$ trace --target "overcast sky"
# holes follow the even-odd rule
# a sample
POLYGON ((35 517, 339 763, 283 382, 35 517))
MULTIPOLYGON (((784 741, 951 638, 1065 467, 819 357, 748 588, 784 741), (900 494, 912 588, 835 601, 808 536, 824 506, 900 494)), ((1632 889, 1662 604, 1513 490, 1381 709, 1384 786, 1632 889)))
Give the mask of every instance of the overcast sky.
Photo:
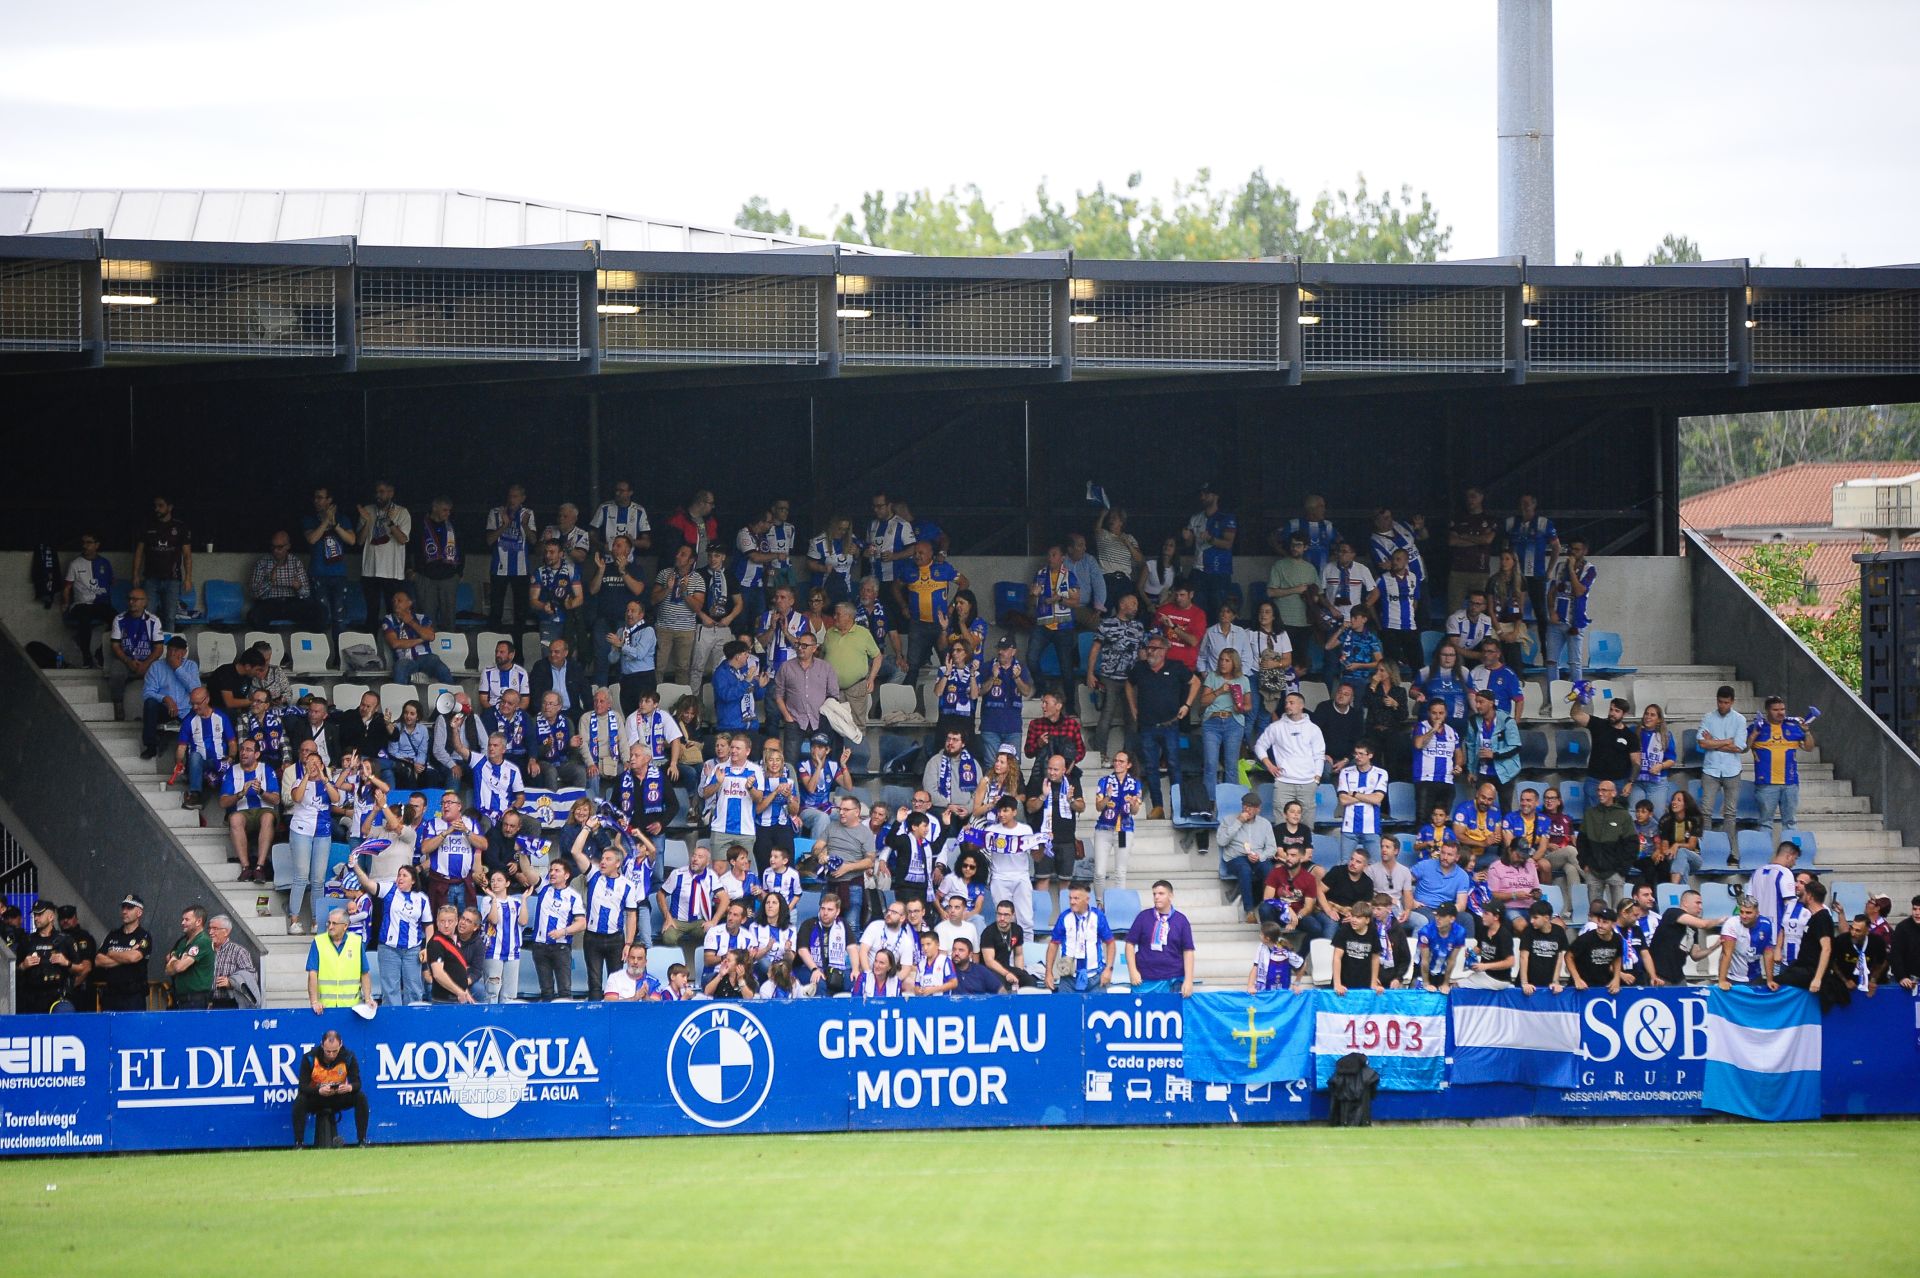
MULTIPOLYGON (((1495 28, 1493 0, 1350 4, 961 4, 716 5, 463 3, 161 4, 95 0, 83 7, 9 4, 0 13, 0 186, 466 188, 724 224, 747 197, 762 193, 818 228, 865 190, 980 183, 1006 220, 1026 208, 1040 179, 1059 195, 1140 169, 1154 192, 1206 165, 1226 184, 1258 167, 1305 196, 1354 179, 1427 191, 1454 232, 1453 257, 1496 253, 1495 28)), ((1914 211, 1920 204, 1920 4, 1910 0, 1560 0, 1555 27, 1559 259, 1621 249, 1636 262, 1669 230, 1694 236, 1708 256, 1856 265, 1920 261, 1914 211)))

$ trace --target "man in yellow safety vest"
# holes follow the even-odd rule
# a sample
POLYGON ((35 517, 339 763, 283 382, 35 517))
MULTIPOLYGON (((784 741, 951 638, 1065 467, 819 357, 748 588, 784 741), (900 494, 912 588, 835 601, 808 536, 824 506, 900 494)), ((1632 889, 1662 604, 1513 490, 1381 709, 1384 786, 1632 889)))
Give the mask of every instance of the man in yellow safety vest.
POLYGON ((317 1015, 327 1008, 340 1008, 372 1003, 370 976, 361 938, 349 932, 346 911, 336 908, 329 914, 325 934, 313 938, 306 966, 310 1006, 317 1015))

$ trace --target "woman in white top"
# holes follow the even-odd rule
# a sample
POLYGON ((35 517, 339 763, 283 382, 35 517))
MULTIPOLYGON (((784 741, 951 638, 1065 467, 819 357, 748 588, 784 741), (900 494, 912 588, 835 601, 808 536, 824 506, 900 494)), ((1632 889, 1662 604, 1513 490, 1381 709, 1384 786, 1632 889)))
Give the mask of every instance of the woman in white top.
POLYGON ((292 882, 288 910, 288 934, 303 935, 309 930, 302 916, 308 892, 313 893, 314 928, 319 928, 333 831, 334 809, 342 803, 340 790, 322 762, 312 740, 301 743, 297 759, 284 770, 281 791, 290 811, 288 844, 292 865, 292 882))
POLYGON ((872 955, 870 969, 855 975, 850 992, 856 997, 898 997, 902 992, 901 981, 897 973, 897 963, 891 951, 880 949, 872 955))
POLYGON ((503 1003, 517 999, 525 912, 525 896, 512 894, 508 873, 497 869, 488 874, 487 890, 480 900, 485 938, 484 967, 486 1002, 503 1003))
POLYGON ((976 789, 969 823, 975 825, 987 825, 995 819, 995 806, 1002 797, 1011 797, 1021 801, 1021 778, 1016 750, 1010 744, 997 752, 987 772, 976 789))
POLYGON ((418 890, 411 866, 401 866, 391 881, 373 879, 369 885, 373 895, 381 901, 384 913, 378 960, 383 1005, 390 1008, 424 1003, 425 986, 421 960, 422 947, 434 920, 433 908, 426 893, 418 890))
POLYGON ((760 962, 760 971, 770 972, 774 964, 784 961, 790 963, 794 960, 796 948, 796 930, 792 921, 791 910, 785 898, 777 892, 768 892, 761 899, 761 919, 758 925, 761 940, 767 949, 760 962))
POLYGON ((1166 600, 1180 574, 1178 564, 1178 544, 1175 538, 1169 537, 1163 541, 1159 555, 1145 564, 1142 580, 1142 591, 1149 605, 1156 608, 1166 600))

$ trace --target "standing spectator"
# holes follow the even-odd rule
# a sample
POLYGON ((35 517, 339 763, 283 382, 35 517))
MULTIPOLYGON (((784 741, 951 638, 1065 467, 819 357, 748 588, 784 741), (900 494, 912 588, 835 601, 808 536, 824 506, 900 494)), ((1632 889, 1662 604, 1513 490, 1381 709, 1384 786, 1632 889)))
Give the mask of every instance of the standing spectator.
MULTIPOLYGON (((1133 742, 1135 727, 1126 696, 1127 678, 1137 661, 1147 631, 1137 618, 1138 597, 1130 591, 1119 596, 1115 612, 1101 621, 1094 644, 1088 653, 1087 687, 1100 695, 1099 715, 1093 733, 1093 746, 1104 756, 1111 754, 1111 731, 1116 725, 1121 730, 1123 747, 1133 742)), ((1010 656, 1011 639, 1003 641, 1002 658, 1010 656)), ((987 745, 990 752, 997 749, 997 740, 987 745)))
POLYGON ((1617 800, 1618 790, 1612 780, 1601 780, 1596 787, 1595 801, 1583 814, 1579 839, 1579 861, 1591 902, 1614 905, 1623 894, 1627 874, 1637 857, 1638 839, 1630 812, 1617 800))
POLYGON ((1320 727, 1306 715, 1304 697, 1296 691, 1285 696, 1282 714, 1269 725, 1256 743, 1254 753, 1274 779, 1273 800, 1276 810, 1284 812, 1288 802, 1298 802, 1304 812, 1314 809, 1316 788, 1328 760, 1328 746, 1320 727))
POLYGON ((1596 569, 1587 559, 1587 542, 1577 535, 1569 542, 1568 555, 1557 563, 1549 582, 1549 621, 1545 643, 1546 661, 1551 678, 1561 678, 1570 671, 1569 678, 1578 681, 1584 678, 1590 617, 1590 593, 1596 577, 1596 569))
POLYGON ((1135 537, 1125 531, 1128 515, 1125 509, 1114 507, 1102 511, 1096 521, 1093 537, 1093 551, 1099 570, 1105 578, 1105 593, 1110 604, 1115 605, 1125 596, 1134 593, 1136 578, 1146 562, 1135 537))
POLYGON ((102 1011, 143 1011, 148 1006, 148 966, 153 947, 152 936, 143 926, 144 902, 137 894, 128 893, 120 904, 120 926, 103 936, 95 957, 95 972, 100 990, 99 1005, 102 1011))
POLYGON ((253 954, 241 943, 232 939, 232 921, 227 915, 217 915, 208 921, 207 930, 214 950, 214 970, 210 1006, 217 1008, 259 1008, 262 1004, 259 970, 253 954))
POLYGON ((1202 485, 1199 495, 1200 508, 1189 520, 1182 532, 1182 541, 1194 556, 1199 586, 1199 607, 1207 617, 1226 599, 1232 582, 1233 549, 1237 535, 1237 521, 1234 515, 1222 510, 1215 483, 1209 482, 1202 485))
POLYGON ((735 624, 742 614, 742 595, 734 589, 727 570, 727 553, 723 544, 716 541, 708 545, 706 568, 702 572, 704 587, 699 605, 694 609, 696 630, 689 663, 689 686, 693 695, 698 696, 703 682, 709 678, 723 659, 721 650, 733 640, 735 624))
POLYGON ((1385 993, 1381 970, 1387 961, 1381 952, 1381 936, 1373 921, 1371 895, 1363 895, 1355 900, 1334 931, 1331 941, 1334 957, 1331 988, 1336 995, 1369 990, 1376 994, 1385 993))
POLYGON ((1168 643, 1168 660, 1191 670, 1198 670, 1198 648, 1207 628, 1207 615, 1193 603, 1194 592, 1190 584, 1183 580, 1175 583, 1172 589, 1173 601, 1161 605, 1155 613, 1154 628, 1163 633, 1168 643))
POLYGON ((396 503, 393 483, 383 480, 374 485, 372 502, 359 507, 357 533, 362 550, 362 592, 367 618, 378 618, 390 611, 393 591, 404 585, 407 547, 411 537, 412 523, 410 511, 396 503))
POLYGON ((1231 649, 1239 654, 1241 672, 1252 680, 1257 664, 1258 653, 1254 632, 1250 629, 1237 624, 1239 612, 1231 600, 1224 600, 1216 610, 1217 624, 1208 627, 1202 637, 1197 652, 1195 670, 1203 673, 1217 671, 1221 652, 1231 649))
POLYGON ((769 570, 776 556, 764 549, 761 543, 773 524, 770 512, 763 511, 735 533, 734 550, 737 560, 736 578, 742 608, 739 620, 748 625, 737 625, 736 629, 745 630, 765 612, 767 604, 769 570))
POLYGON ((586 927, 582 942, 586 965, 588 1001, 600 1001, 606 974, 622 967, 621 955, 635 942, 638 911, 649 906, 635 881, 623 872, 620 849, 610 845, 601 850, 597 868, 588 872, 583 881, 586 927))
POLYGON ((1087 882, 1091 877, 1093 863, 1080 857, 1077 822, 1085 807, 1085 800, 1076 781, 1068 775, 1065 756, 1057 753, 1046 757, 1044 775, 1033 788, 1033 794, 1026 802, 1038 839, 1036 862, 1035 890, 1043 895, 1051 891, 1054 880, 1087 882), (1085 871, 1080 868, 1084 859, 1085 871))
POLYGON ((1289 553, 1281 548, 1297 536, 1302 539, 1303 556, 1314 568, 1316 575, 1324 569, 1340 539, 1339 533, 1327 516, 1325 497, 1309 493, 1304 499, 1301 515, 1291 519, 1277 530, 1270 542, 1276 554, 1289 553))
POLYGON ((1344 622, 1356 608, 1372 608, 1379 600, 1378 582, 1371 568, 1356 562, 1354 547, 1344 540, 1335 544, 1332 557, 1322 572, 1321 598, 1344 622))
POLYGON ((1717 930, 1727 921, 1725 917, 1704 917, 1701 893, 1690 889, 1681 894, 1679 903, 1663 911, 1648 948, 1657 983, 1683 988, 1686 983, 1685 964, 1689 958, 1699 959, 1705 956, 1707 949, 1696 940, 1695 931, 1707 932, 1717 930))
POLYGON ((651 547, 651 529, 645 507, 633 500, 632 484, 624 478, 613 483, 612 499, 598 506, 589 527, 602 547, 610 549, 617 538, 625 536, 633 550, 644 551, 651 547))
POLYGON ((1085 535, 1075 532, 1069 534, 1064 544, 1064 563, 1080 601, 1074 609, 1075 623, 1083 629, 1095 629, 1108 607, 1106 580, 1095 559, 1088 553, 1085 535))
POLYGON ((579 507, 571 502, 563 502, 556 508, 556 523, 542 528, 539 541, 558 543, 567 561, 583 571, 592 542, 589 529, 579 523, 579 507))
POLYGON ((1552 906, 1543 900, 1531 906, 1528 927, 1519 933, 1522 947, 1520 984, 1524 994, 1531 996, 1544 985, 1551 994, 1558 995, 1567 984, 1572 947, 1566 932, 1553 917, 1552 906))
POLYGON ((797 529, 790 519, 791 502, 784 498, 776 498, 769 506, 768 512, 771 522, 767 531, 762 537, 762 550, 772 557, 767 564, 768 571, 767 584, 771 590, 782 586, 792 589, 799 585, 792 561, 794 549, 798 543, 797 529))
MULTIPOLYGON (((69 1009, 71 1005, 61 1006, 68 997, 72 981, 74 951, 71 939, 56 928, 56 908, 53 902, 42 899, 34 904, 31 915, 34 930, 15 943, 14 952, 17 963, 15 975, 17 1008, 21 1014, 40 1014, 69 1009)), ((204 945, 209 973, 211 968, 211 949, 204 945)), ((170 974, 175 970, 170 959, 167 970, 170 974)))
POLYGON ((537 536, 538 522, 532 510, 525 506, 525 487, 515 483, 508 488, 505 503, 489 510, 485 527, 486 540, 492 550, 490 568, 489 622, 496 627, 502 624, 505 608, 510 595, 515 628, 523 628, 530 622, 529 603, 532 547, 537 536))
MULTIPOLYGON (((661 912, 666 921, 662 934, 665 943, 679 948, 690 971, 694 971, 708 930, 719 923, 729 902, 709 864, 710 852, 706 845, 696 845, 689 854, 689 865, 675 869, 658 891, 661 912)), ((854 806, 857 818, 858 805, 855 801, 854 806)))
POLYGON ((1253 699, 1252 685, 1242 672, 1240 652, 1230 647, 1221 651, 1216 669, 1197 679, 1187 694, 1200 713, 1203 779, 1201 796, 1195 815, 1213 816, 1215 787, 1223 778, 1230 781, 1237 777, 1240 752, 1253 699))
POLYGON ((145 588, 149 601, 167 630, 173 630, 178 621, 183 596, 193 592, 192 552, 190 532, 185 524, 176 517, 170 499, 156 494, 152 506, 153 516, 136 539, 131 577, 145 588))
POLYGON ((1134 920, 1126 937, 1128 968, 1135 976, 1135 990, 1142 993, 1175 990, 1183 996, 1192 995, 1194 967, 1194 940, 1191 926, 1186 916, 1173 907, 1173 888, 1167 880, 1161 879, 1152 884, 1152 908, 1141 912, 1134 920))
POLYGON ((896 515, 893 503, 885 493, 875 493, 870 502, 871 514, 864 548, 869 574, 888 586, 896 581, 900 563, 909 558, 915 538, 912 522, 896 515))
POLYGON ((689 682, 697 624, 696 610, 704 603, 705 576, 695 569, 696 559, 693 549, 683 545, 675 550, 672 565, 658 570, 652 594, 654 623, 658 638, 657 666, 667 679, 682 683, 689 682))
POLYGON ((312 493, 313 513, 302 520, 302 534, 308 547, 309 573, 313 594, 328 634, 336 636, 345 627, 348 610, 349 587, 346 561, 348 549, 358 543, 356 530, 340 526, 337 505, 328 487, 318 485, 312 493))
POLYGON ((1477 487, 1469 487, 1464 494, 1465 511, 1451 520, 1448 535, 1450 551, 1446 601, 1449 608, 1457 607, 1471 590, 1478 589, 1487 577, 1490 548, 1496 540, 1496 523, 1484 510, 1484 493, 1477 487))
POLYGON ((1464 752, 1468 774, 1477 783, 1493 783, 1499 795, 1502 807, 1510 806, 1513 783, 1519 772, 1521 743, 1519 731, 1512 715, 1498 708, 1494 693, 1480 689, 1473 696, 1474 717, 1468 722, 1464 752))
POLYGON ((289 808, 288 842, 294 871, 287 913, 289 935, 301 935, 307 931, 301 915, 309 890, 314 894, 314 915, 317 923, 328 870, 334 809, 342 805, 341 791, 321 757, 316 740, 310 738, 297 742, 295 759, 283 773, 280 790, 289 808))
POLYGON ((667 537, 662 546, 662 552, 673 553, 683 544, 694 552, 694 563, 703 563, 707 546, 719 537, 719 524, 713 513, 715 502, 713 492, 703 489, 693 493, 689 501, 666 520, 667 537))
POLYGON ((1267 863, 1273 860, 1276 850, 1273 827, 1260 813, 1261 799, 1258 793, 1250 790, 1242 798, 1239 810, 1223 819, 1218 830, 1216 841, 1221 861, 1238 886, 1245 923, 1256 923, 1258 903, 1255 884, 1264 881, 1267 863))
POLYGON ((113 571, 110 563, 100 552, 100 540, 91 532, 81 535, 81 553, 68 563, 62 590, 62 605, 64 622, 73 634, 80 651, 83 667, 90 668, 104 664, 103 655, 95 647, 93 635, 95 627, 110 624, 115 616, 111 598, 113 571))
POLYGON ((1748 748, 1749 726, 1745 717, 1734 710, 1735 692, 1731 686, 1723 685, 1716 690, 1716 709, 1702 717, 1696 740, 1702 755, 1702 821, 1711 822, 1717 806, 1721 830, 1731 841, 1734 836, 1738 794, 1743 770, 1741 756, 1748 748))
POLYGON ((1074 612, 1080 601, 1080 592, 1066 566, 1063 548, 1056 543, 1048 548, 1044 565, 1036 574, 1028 589, 1030 611, 1034 621, 1027 650, 1028 663, 1038 679, 1042 664, 1043 649, 1051 649, 1058 663, 1062 702, 1077 709, 1077 697, 1074 687, 1074 673, 1077 657, 1074 612))
POLYGON ((174 1010, 201 1010, 210 1006, 214 976, 214 946, 206 931, 207 914, 203 906, 195 904, 187 906, 181 917, 182 933, 171 948, 163 965, 171 984, 174 1010))
POLYGON ((635 705, 641 696, 654 693, 657 686, 658 634, 645 616, 645 606, 639 598, 627 601, 625 615, 621 622, 604 636, 620 691, 620 701, 623 706, 635 705))
POLYGON ((1378 581, 1382 627, 1381 641, 1386 658, 1400 666, 1409 678, 1417 674, 1423 663, 1421 632, 1425 584, 1412 572, 1408 554, 1404 548, 1396 548, 1390 555, 1378 581))
POLYGON ((784 744, 789 754, 799 758, 801 738, 827 730, 821 713, 826 703, 839 695, 838 680, 831 665, 817 657, 817 638, 811 633, 804 633, 796 641, 797 657, 781 666, 774 682, 774 698, 784 722, 784 744))
POLYGON ((1041 697, 1041 714, 1028 724, 1024 747, 1025 756, 1033 760, 1030 776, 1030 788, 1036 788, 1046 769, 1047 760, 1056 754, 1065 759, 1067 769, 1077 777, 1080 764, 1086 754, 1084 736, 1078 719, 1067 713, 1058 695, 1050 690, 1041 697))
POLYGON ((1464 764, 1464 753, 1460 735, 1448 721, 1446 703, 1432 699, 1425 704, 1424 721, 1413 727, 1412 746, 1413 775, 1416 791, 1416 812, 1429 812, 1437 808, 1450 808, 1455 787, 1455 774, 1464 764))
MULTIPOLYGON (((1530 636, 1527 623, 1532 614, 1528 582, 1521 572, 1516 554, 1511 547, 1501 550, 1496 571, 1486 581, 1487 608, 1492 622, 1491 636, 1499 643, 1505 665, 1518 668, 1524 665, 1526 649, 1530 636)), ((1474 650, 1477 659, 1477 644, 1474 650)))
POLYGON ((547 883, 529 897, 527 913, 534 939, 530 944, 539 985, 539 1001, 572 1000, 572 938, 587 928, 586 907, 579 893, 569 885, 569 872, 563 860, 556 858, 548 867, 547 883))
POLYGON ((1623 973, 1624 941, 1615 928, 1617 913, 1604 905, 1594 908, 1591 927, 1574 940, 1570 950, 1569 967, 1575 989, 1583 991, 1596 987, 1605 988, 1609 994, 1618 994, 1624 980, 1623 973))
POLYGON ((807 552, 807 562, 810 574, 810 586, 823 591, 827 602, 832 603, 853 597, 853 582, 861 551, 861 545, 851 530, 851 522, 846 516, 836 515, 828 518, 821 531, 811 539, 807 552))
POLYGON ((1132 755, 1124 749, 1111 756, 1111 772, 1096 783, 1095 790, 1096 821, 1092 836, 1095 875, 1103 902, 1109 886, 1125 887, 1130 845, 1136 819, 1141 809, 1143 789, 1138 779, 1132 775, 1132 755))
POLYGON ((1365 713, 1357 704, 1357 690, 1354 684, 1342 682, 1335 687, 1331 699, 1316 707, 1311 717, 1320 730, 1326 747, 1326 776, 1331 778, 1349 763, 1354 749, 1365 733, 1365 713))
POLYGON ((1517 975, 1518 959, 1514 948, 1515 930, 1507 925, 1502 908, 1490 899, 1480 909, 1474 921, 1472 945, 1467 954, 1466 972, 1452 983, 1455 987, 1491 990, 1511 989, 1517 975))
POLYGON ((1770 990, 1779 988, 1775 973, 1778 960, 1778 950, 1772 925, 1760 916, 1758 903, 1751 896, 1742 896, 1737 903, 1737 916, 1724 922, 1719 933, 1717 983, 1723 991, 1730 990, 1733 984, 1764 984, 1770 990))
POLYGON ((1380 829, 1384 816, 1388 779, 1386 772, 1374 765, 1371 742, 1363 740, 1354 746, 1351 765, 1341 769, 1337 777, 1336 792, 1342 835, 1342 846, 1346 849, 1377 853, 1380 847, 1380 829))
POLYGON ((584 590, 580 570, 568 557, 559 541, 541 542, 541 563, 531 572, 527 587, 532 615, 537 622, 542 642, 561 640, 568 632, 570 619, 584 607, 584 590))
POLYGON ((1505 545, 1515 553, 1524 578, 1533 617, 1544 626, 1547 616, 1546 585, 1551 567, 1561 548, 1557 531, 1552 520, 1539 512, 1536 498, 1531 494, 1523 494, 1518 498, 1517 513, 1504 521, 1505 545))
POLYGON ((415 552, 414 597, 419 610, 448 626, 457 625, 459 614, 458 592, 464 565, 464 551, 452 519, 452 504, 449 498, 439 494, 429 502, 428 515, 421 523, 418 537, 411 542, 415 552))
POLYGON ((824 659, 833 672, 841 695, 851 706, 855 722, 861 725, 867 723, 881 668, 881 651, 871 631, 857 623, 855 605, 848 600, 834 606, 833 623, 822 637, 824 659))
POLYGON ((1135 665, 1128 677, 1127 691, 1130 713, 1138 726, 1144 774, 1142 778, 1152 806, 1150 819, 1163 819, 1166 814, 1160 780, 1161 768, 1164 762, 1173 781, 1178 782, 1181 725, 1192 707, 1187 695, 1193 679, 1189 668, 1169 659, 1169 645, 1165 636, 1150 636, 1144 648, 1144 659, 1135 665))
POLYGON ((997 644, 994 658, 980 670, 980 680, 982 708, 980 728, 984 751, 989 756, 997 755, 1003 747, 1015 748, 1012 742, 1022 734, 1023 700, 1033 694, 1034 686, 1027 666, 1016 658, 1016 641, 1010 636, 1003 636, 997 644))
POLYGON ((248 625, 263 628, 279 622, 304 627, 317 627, 325 623, 325 610, 313 597, 313 588, 306 562, 292 555, 290 534, 283 530, 272 534, 268 554, 256 560, 249 576, 249 592, 255 600, 247 616, 248 625))
POLYGON ((510 895, 511 878, 509 871, 495 870, 488 877, 488 889, 482 900, 485 947, 482 968, 485 980, 486 1002, 497 1004, 518 1000, 520 963, 523 943, 523 927, 526 917, 527 895, 510 895))
POLYGON ((1912 992, 1920 988, 1920 894, 1910 901, 1910 916, 1892 928, 1888 943, 1888 957, 1890 976, 1902 988, 1912 992))
POLYGON ((431 682, 452 683, 454 678, 443 660, 432 648, 438 633, 433 615, 415 611, 413 599, 405 588, 395 588, 391 594, 392 610, 381 619, 382 637, 390 649, 393 662, 393 682, 410 683, 423 674, 431 682))
POLYGON ((1344 685, 1356 690, 1364 687, 1371 681, 1374 670, 1381 664, 1384 652, 1380 636, 1370 628, 1371 617, 1366 609, 1356 608, 1351 612, 1337 632, 1323 644, 1325 650, 1339 654, 1328 673, 1329 688, 1344 685))
POLYGON ((1044 967, 1046 988, 1053 993, 1064 978, 1075 993, 1096 993, 1103 990, 1110 981, 1112 934, 1106 915, 1091 904, 1091 893, 1086 884, 1075 883, 1069 893, 1070 907, 1056 917, 1048 943, 1044 967))
MULTIPOLYGON (((1639 733, 1625 721, 1630 708, 1624 699, 1616 697, 1609 701, 1605 719, 1597 722, 1591 714, 1589 702, 1585 697, 1579 697, 1572 706, 1570 714, 1575 725, 1587 729, 1591 735, 1586 785, 1590 803, 1597 792, 1598 782, 1602 779, 1613 781, 1617 791, 1624 791, 1639 772, 1639 733)), ((1586 689, 1576 689, 1576 696, 1586 689)))
POLYGON ((545 659, 535 664, 529 675, 529 696, 533 704, 543 705, 548 694, 557 696, 560 710, 570 714, 580 712, 588 703, 591 680, 584 662, 573 660, 574 650, 568 639, 557 639, 548 645, 545 659))
POLYGON ((1395 549, 1407 551, 1410 571, 1425 586, 1427 574, 1419 543, 1427 541, 1428 533, 1423 516, 1417 514, 1409 524, 1396 521, 1390 508, 1382 507, 1375 511, 1369 544, 1370 558, 1376 570, 1384 571, 1395 549))
POLYGON ((1480 650, 1480 662, 1469 671, 1466 680, 1472 689, 1485 691, 1491 694, 1497 707, 1517 720, 1525 715, 1525 690, 1518 672, 1505 664, 1504 651, 1496 640, 1490 638, 1482 642, 1480 650))
POLYGON ((252 695, 266 666, 266 658, 254 648, 238 650, 231 662, 217 667, 204 681, 213 707, 234 717, 250 709, 252 695))
MULTIPOLYGON (((611 546, 594 554, 589 560, 586 586, 597 634, 605 635, 626 625, 631 603, 645 604, 650 595, 645 573, 629 539, 622 535, 615 537, 611 546)), ((598 645, 597 675, 600 682, 608 682, 618 674, 621 652, 618 643, 606 642, 598 645)))
POLYGON ((1294 662, 1304 669, 1313 645, 1313 633, 1307 610, 1305 597, 1309 591, 1318 591, 1321 581, 1321 566, 1308 557, 1308 534, 1294 531, 1283 538, 1277 548, 1280 554, 1271 567, 1268 578, 1268 596, 1274 605, 1278 622, 1287 631, 1294 662))
MULTIPOLYGON (((960 591, 957 571, 951 564, 934 558, 933 545, 918 540, 911 547, 911 562, 900 566, 895 591, 898 606, 907 624, 907 640, 904 681, 914 683, 921 669, 939 645, 960 591)), ((861 596, 865 602, 867 592, 863 581, 861 596)))
POLYGON ((125 689, 130 682, 139 681, 144 686, 149 671, 163 656, 163 634, 160 622, 146 607, 147 595, 144 587, 136 585, 129 590, 126 610, 114 616, 109 625, 108 638, 111 653, 105 663, 110 695, 116 720, 125 719, 125 689))
POLYGON ((1784 699, 1771 695, 1764 700, 1762 717, 1750 726, 1747 740, 1754 757, 1754 793, 1760 821, 1770 827, 1776 844, 1782 840, 1782 830, 1796 831, 1799 785, 1797 757, 1799 751, 1817 749, 1817 743, 1808 721, 1787 717, 1784 699))
POLYGON ((1155 609, 1172 602, 1172 591, 1182 577, 1178 557, 1178 540, 1170 536, 1163 540, 1159 554, 1146 562, 1141 577, 1140 589, 1149 607, 1155 609))
MULTIPOLYGON (((1827 887, 1809 876, 1800 888, 1800 904, 1805 907, 1806 917, 1795 953, 1778 976, 1779 983, 1806 990, 1820 997, 1823 1010, 1849 1001, 1842 975, 1837 969, 1838 926, 1833 913, 1827 907, 1827 887)), ((1696 911, 1699 903, 1694 893, 1696 911)), ((1676 926, 1685 922, 1678 919, 1676 926)))

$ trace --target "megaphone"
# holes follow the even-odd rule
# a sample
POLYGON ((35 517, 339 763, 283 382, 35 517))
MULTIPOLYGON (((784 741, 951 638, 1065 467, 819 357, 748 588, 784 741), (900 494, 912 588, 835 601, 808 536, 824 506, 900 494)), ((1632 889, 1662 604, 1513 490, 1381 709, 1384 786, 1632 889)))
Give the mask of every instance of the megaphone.
POLYGON ((434 704, 436 716, 444 716, 454 711, 461 703, 463 699, 451 690, 443 690, 438 695, 434 704))

